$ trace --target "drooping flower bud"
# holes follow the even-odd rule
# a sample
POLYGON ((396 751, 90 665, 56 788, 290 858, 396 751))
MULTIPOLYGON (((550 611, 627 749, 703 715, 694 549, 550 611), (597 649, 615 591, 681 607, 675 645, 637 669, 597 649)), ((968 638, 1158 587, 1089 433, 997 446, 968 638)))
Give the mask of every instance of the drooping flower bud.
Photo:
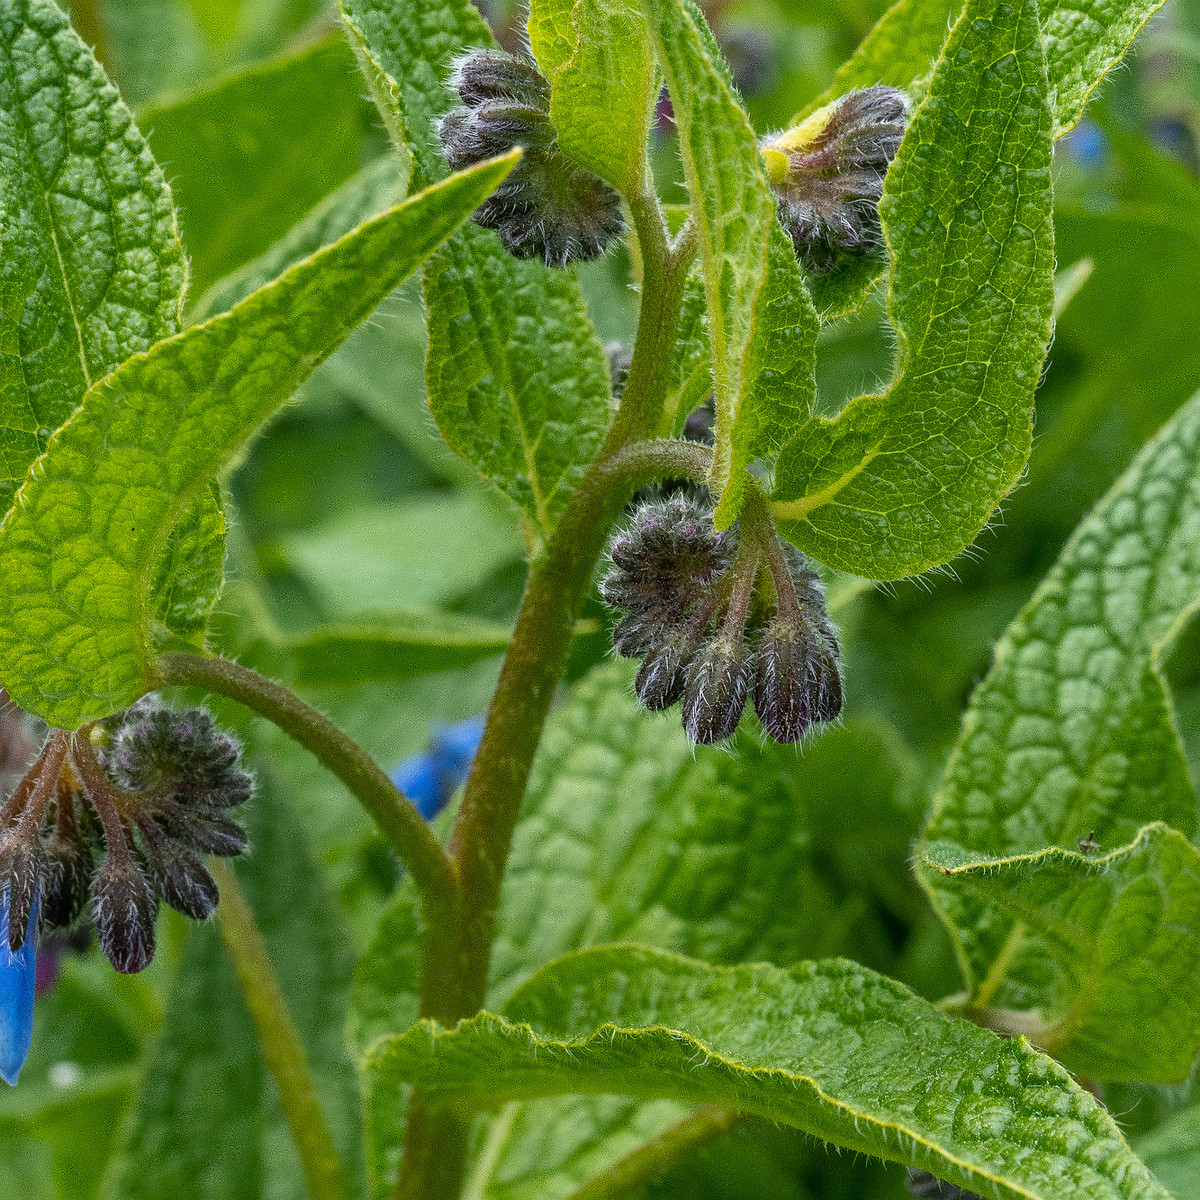
POLYGON ((135 973, 144 969, 154 957, 157 901, 152 888, 143 870, 130 853, 114 853, 110 849, 94 878, 92 908, 101 947, 113 966, 122 973, 135 973))
POLYGON ((736 730, 746 703, 750 674, 750 655, 742 637, 719 632, 695 656, 688 670, 683 703, 683 726, 689 737, 698 744, 712 744, 732 735, 736 730))
POLYGON ((836 655, 821 636, 806 622, 777 617, 764 630, 756 648, 755 708, 770 736, 780 743, 797 743, 812 724, 834 720, 841 710, 842 696, 840 676, 836 655))
POLYGON ((19 826, 6 834, 0 845, 0 888, 6 897, 8 914, 7 949, 14 953, 21 949, 39 893, 45 857, 35 829, 24 835, 19 826))
POLYGON ((562 153, 550 115, 550 85, 531 62, 499 51, 482 49, 470 52, 458 62, 449 81, 463 103, 446 114, 439 126, 439 136, 450 165, 458 170, 520 146, 525 151, 520 161, 491 196, 473 213, 476 224, 497 230, 504 248, 518 258, 540 258, 549 266, 563 267, 572 262, 596 258, 625 228, 618 193, 598 177, 562 153))
POLYGON ((647 651, 636 677, 634 687, 639 700, 649 711, 660 711, 670 707, 683 697, 688 677, 688 670, 700 645, 701 633, 688 627, 670 633, 660 644, 647 651))
POLYGON ((90 848, 82 841, 72 841, 55 837, 47 846, 44 876, 43 924, 46 929, 66 928, 73 924, 83 911, 86 904, 94 866, 94 859, 90 848))
POLYGON ((165 838, 165 849, 153 862, 158 892, 167 904, 181 914, 196 920, 205 920, 210 916, 218 903, 219 895, 216 883, 209 871, 192 852, 165 838))
POLYGON ((761 149, 773 187, 779 199, 779 219, 792 240, 801 263, 812 273, 827 273, 836 264, 839 254, 863 255, 876 249, 882 240, 878 208, 888 167, 897 152, 907 124, 907 101, 903 93, 889 86, 880 85, 852 91, 820 109, 795 126, 764 140, 761 149))

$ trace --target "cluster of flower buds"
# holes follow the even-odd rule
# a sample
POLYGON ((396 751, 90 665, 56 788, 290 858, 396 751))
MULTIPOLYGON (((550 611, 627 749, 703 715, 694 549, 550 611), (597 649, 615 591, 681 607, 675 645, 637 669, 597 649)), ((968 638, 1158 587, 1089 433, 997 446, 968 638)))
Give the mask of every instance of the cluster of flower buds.
POLYGON ((737 527, 719 533, 714 527, 711 508, 689 494, 641 503, 628 528, 615 536, 610 545, 611 565, 600 586, 604 601, 625 614, 614 629, 614 646, 621 655, 641 659, 634 691, 648 709, 658 712, 682 700, 684 728, 694 742, 711 744, 734 734, 752 690, 755 707, 768 733, 779 742, 797 742, 814 723, 833 720, 841 710, 842 698, 838 640, 826 611, 821 584, 798 551, 777 541, 764 548, 739 535, 737 527))
POLYGON ((625 228, 618 194, 604 180, 576 164, 561 150, 550 114, 550 85, 531 62, 497 50, 473 50, 458 61, 449 80, 462 102, 446 114, 439 126, 439 135, 450 166, 459 170, 519 146, 525 153, 497 190, 472 214, 476 224, 497 230, 504 248, 518 258, 541 258, 547 265, 559 267, 597 257, 625 228))
POLYGON ((795 126, 764 140, 761 149, 778 202, 779 219, 792 240, 801 263, 812 273, 826 273, 836 265, 840 254, 863 255, 874 251, 882 241, 878 207, 886 173, 905 133, 908 105, 903 93, 889 86, 879 85, 852 91, 820 109, 795 126))
POLYGON ((37 932, 72 926, 89 906, 104 951, 119 972, 140 972, 152 959, 155 946, 155 921, 159 899, 194 920, 210 917, 218 899, 216 884, 199 855, 236 856, 246 848, 246 832, 227 812, 249 799, 254 783, 240 763, 240 747, 232 736, 216 727, 209 712, 198 708, 176 711, 147 698, 111 718, 72 734, 54 730, 0 813, 0 889, 7 912, 7 948, 14 953, 37 932))

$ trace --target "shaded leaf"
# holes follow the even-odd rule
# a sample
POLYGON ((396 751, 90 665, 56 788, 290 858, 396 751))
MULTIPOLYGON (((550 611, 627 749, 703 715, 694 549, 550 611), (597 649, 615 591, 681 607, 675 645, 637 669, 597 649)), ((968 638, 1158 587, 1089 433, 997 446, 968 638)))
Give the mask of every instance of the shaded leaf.
POLYGON ((788 970, 762 965, 721 968, 642 947, 618 946, 573 954, 546 967, 509 1000, 504 1018, 484 1013, 446 1032, 426 1021, 371 1048, 379 1069, 416 1083, 429 1093, 469 1104, 574 1092, 622 1093, 720 1103, 804 1129, 835 1145, 920 1166, 965 1187, 1014 1200, 1098 1200, 1121 1197, 1167 1200, 1167 1194, 1135 1157, 1106 1110, 1059 1066, 1019 1039, 1006 1040, 944 1014, 897 983, 842 960, 802 963, 788 970))
POLYGON ((223 586, 226 523, 219 485, 213 482, 200 492, 170 534, 155 567, 149 591, 155 602, 152 621, 161 625, 167 636, 181 639, 195 648, 203 648, 209 619, 223 586))

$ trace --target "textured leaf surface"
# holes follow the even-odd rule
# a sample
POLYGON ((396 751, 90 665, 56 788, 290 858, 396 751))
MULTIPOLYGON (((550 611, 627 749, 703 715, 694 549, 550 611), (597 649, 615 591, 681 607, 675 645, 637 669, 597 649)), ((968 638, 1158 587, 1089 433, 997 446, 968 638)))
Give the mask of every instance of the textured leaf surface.
POLYGON ((788 970, 762 965, 721 968, 642 947, 622 946, 582 952, 549 965, 510 999, 504 1018, 484 1014, 446 1032, 423 1022, 407 1033, 378 1043, 371 1052, 381 1067, 438 1094, 472 1103, 572 1092, 610 1092, 721 1103, 806 1130, 839 1146, 924 1167, 976 1191, 1017 1200, 1099 1200, 1168 1197, 1129 1149, 1109 1114, 1060 1067, 1019 1039, 1005 1041, 964 1021, 953 1020, 897 983, 844 960, 803 963, 788 970))
POLYGON ((551 114, 563 151, 629 196, 641 194, 646 181, 646 139, 651 113, 658 94, 657 67, 649 30, 635 0, 541 0, 531 8, 530 31, 539 30, 535 50, 547 40, 542 31, 551 27, 546 63, 538 62, 552 85, 551 114), (562 33, 570 28, 569 43, 562 33))
POLYGON ((263 251, 323 197, 359 169, 359 142, 366 127, 361 81, 345 39, 338 35, 290 56, 253 67, 172 104, 147 110, 140 116, 156 158, 169 171, 191 266, 192 289, 197 293, 263 251))
POLYGON ((57 726, 70 727, 121 708, 144 690, 150 678, 147 613, 158 548, 200 490, 325 355, 460 222, 511 166, 511 156, 463 173, 365 225, 224 315, 161 344, 94 388, 78 415, 59 433, 0 530, 0 574, 8 591, 8 618, 0 634, 0 670, 12 695, 57 726))
MULTIPOLYGON (((1126 474, 1074 534, 1049 576, 995 649, 995 664, 973 698, 938 792, 926 837, 938 861, 948 861, 953 846, 961 861, 979 864, 1023 859, 1054 846, 1071 853, 1084 838, 1107 850, 1133 844, 1144 826, 1162 820, 1190 839, 1197 829, 1196 805, 1159 666, 1160 659, 1197 606, 1200 582, 1200 401, 1194 398, 1139 455, 1126 474)), ((1022 1009, 1051 1005, 1056 998, 1045 957, 1062 964, 1062 949, 1033 937, 1007 913, 931 873, 932 892, 959 937, 965 973, 977 1001, 1022 1009)), ((1186 957, 1188 939, 1166 919, 1192 902, 1194 867, 1183 862, 1136 882, 1150 858, 1133 854, 1128 868, 1115 861, 1113 887, 1145 895, 1136 944, 1167 986, 1186 957)), ((1105 1034, 1131 1056, 1159 1005, 1132 985, 1109 999, 1119 1011, 1106 1014, 1105 1034)), ((1188 1053, 1188 1042, 1147 1045, 1148 1064, 1158 1055, 1188 1053)), ((1086 894, 1089 865, 1076 862, 1076 888, 1086 894)), ((1183 1040, 1189 1030, 1175 1027, 1170 1037, 1183 1040)))
MULTIPOLYGON (((129 1200, 160 1200, 170 1194, 208 1200, 260 1200, 268 1195, 306 1195, 303 1177, 279 1105, 274 1083, 261 1060, 250 1015, 216 928, 212 923, 191 927, 159 1041, 142 1082, 125 1147, 126 1166, 118 1194, 129 1200)), ((272 964, 305 1047, 318 1096, 344 1166, 359 1174, 357 1087, 340 1032, 346 987, 352 967, 347 934, 319 866, 266 758, 254 762, 260 787, 247 812, 252 851, 238 865, 238 875, 268 947, 272 964)))
MULTIPOLYGON (((945 885, 974 900, 999 907, 1021 924, 1010 945, 1016 950, 1026 934, 1041 940, 1047 950, 1026 1000, 1041 1007, 1042 1027, 1034 1037, 1079 1076, 1092 1079, 1178 1083, 1187 1077, 1200 1044, 1200 1016, 1194 999, 1200 979, 1200 854, 1181 834, 1160 824, 1145 828, 1131 845, 1100 855, 1055 848, 1002 861, 964 862, 958 846, 925 845, 923 862, 942 871, 945 885)), ((1017 979, 1007 988, 1010 995, 1019 990, 1021 970, 1032 971, 1029 960, 1010 967, 1017 979)))
MULTIPOLYGON (((902 800, 901 763, 892 743, 871 726, 853 723, 816 741, 800 760, 789 748, 760 748, 752 737, 743 738, 735 755, 689 745, 674 714, 649 714, 631 694, 629 664, 612 662, 592 671, 548 724, 514 838, 500 904, 488 1006, 495 1008, 548 959, 598 943, 630 938, 724 963, 763 959, 783 964, 849 947, 886 967, 891 940, 879 911, 864 901, 877 878, 884 908, 908 915, 918 898, 904 891, 909 845, 921 818, 902 800), (864 855, 838 832, 848 807, 872 850, 864 855)), ((617 1097, 566 1097, 523 1104, 490 1132, 486 1195, 497 1200, 555 1200, 684 1114, 676 1101, 639 1102, 617 1097)), ((415 919, 411 892, 400 893, 359 967, 352 1003, 352 1042, 361 1052, 375 1037, 405 1028, 415 1017, 415 960, 405 941, 415 919)), ((380 1178, 386 1182, 395 1165, 396 1082, 369 1071, 364 1076, 380 1178)))
POLYGON ((711 349, 707 325, 706 300, 703 282, 697 274, 691 274, 686 282, 680 317, 677 341, 671 364, 664 409, 662 432, 666 435, 679 435, 691 412, 704 403, 712 390, 711 349))
POLYGON ((0 495, 0 509, 7 510, 31 462, 44 450, 52 432, 70 416, 88 388, 126 358, 178 330, 185 266, 169 189, 126 108, 60 10, 47 0, 0 1, 0 495))
POLYGON ((775 223, 776 203, 757 149, 756 139, 700 12, 678 0, 648 0, 644 6, 669 89, 696 230, 700 265, 705 285, 716 413, 713 483, 719 493, 730 480, 733 470, 733 432, 741 397, 743 363, 751 333, 755 301, 767 277, 768 236, 775 223))
POLYGON ((786 536, 821 562, 870 578, 887 579, 915 573, 950 559, 971 541, 1022 471, 1030 446, 1033 396, 1051 332, 1053 253, 1050 176, 1051 124, 1036 5, 971 0, 952 34, 923 106, 917 111, 889 173, 880 213, 893 257, 889 311, 900 341, 897 379, 884 396, 860 396, 832 420, 813 421, 780 451, 776 479, 776 510, 786 536))
POLYGON ((197 495, 169 536, 155 568, 149 594, 155 599, 152 621, 162 628, 153 630, 157 640, 163 636, 179 638, 197 648, 203 647, 209 619, 223 586, 226 523, 219 484, 212 482, 197 495))
MULTIPOLYGON (((429 262, 424 274, 429 331, 427 378, 430 406, 443 436, 453 449, 517 505, 540 537, 548 533, 571 489, 598 448, 609 419, 609 380, 606 355, 591 324, 575 275, 507 256, 494 233, 468 225, 429 262)), ((410 0, 354 0, 343 7, 384 70, 399 82, 404 124, 418 182, 426 183, 446 172, 433 123, 455 100, 443 82, 454 57, 466 47, 495 45, 490 33, 468 0, 410 0)))
POLYGON ((458 668, 505 650, 511 637, 508 627, 456 614, 414 611, 387 615, 357 626, 329 628, 291 641, 287 647, 296 667, 296 682, 303 686, 355 686, 364 682, 406 679, 415 675, 458 668))

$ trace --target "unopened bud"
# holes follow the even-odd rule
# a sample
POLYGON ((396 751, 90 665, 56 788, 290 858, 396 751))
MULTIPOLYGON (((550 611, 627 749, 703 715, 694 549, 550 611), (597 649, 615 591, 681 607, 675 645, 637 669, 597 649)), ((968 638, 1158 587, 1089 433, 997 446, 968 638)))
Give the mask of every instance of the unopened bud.
POLYGON ((95 875, 93 887, 93 915, 98 931, 101 948, 117 970, 126 974, 140 972, 149 964, 155 953, 155 921, 157 913, 157 900, 143 870, 130 855, 109 852, 95 875))
POLYGON ((73 924, 85 907, 95 862, 90 849, 82 840, 56 837, 47 846, 44 878, 43 924, 46 929, 66 928, 73 924))
POLYGON ((160 809, 167 821, 168 832, 171 836, 195 851, 212 854, 219 857, 236 857, 245 851, 248 841, 246 833, 240 824, 216 811, 201 809, 190 810, 176 804, 163 804, 160 809))
POLYGON ((732 735, 736 730, 746 702, 750 675, 750 655, 742 638, 718 633, 695 656, 688 671, 683 702, 683 726, 689 737, 699 744, 712 744, 732 735))
POLYGON ((636 676, 634 687, 639 700, 649 711, 660 711, 668 708, 682 698, 687 681, 688 669, 697 651, 699 639, 685 630, 672 633, 660 644, 647 653, 636 676))
POLYGON ((154 860, 155 880, 162 899, 171 907, 185 916, 198 920, 207 920, 215 908, 219 898, 216 882, 199 858, 188 850, 168 841, 165 848, 154 860))
POLYGON ((618 193, 597 176, 578 165, 561 151, 550 115, 550 87, 532 63, 498 51, 476 49, 459 61, 450 79, 462 102, 442 119, 438 131, 448 161, 457 170, 520 146, 525 154, 497 189, 472 215, 477 224, 496 230, 505 249, 518 258, 541 258, 549 267, 596 258, 625 228, 618 193))
POLYGON ((882 237, 878 209, 888 168, 906 131, 907 102, 903 92, 881 84, 850 92, 815 112, 799 124, 764 141, 761 148, 773 188, 778 196, 780 221, 792 239, 798 256, 807 269, 817 274, 831 270, 841 253, 863 255, 877 248, 882 237))
POLYGON ((8 930, 8 950, 15 954, 24 943, 43 872, 44 854, 35 834, 32 838, 18 838, 14 831, 9 831, 0 847, 0 888, 7 896, 8 930))
POLYGON ((812 724, 832 720, 840 713, 842 701, 840 674, 836 655, 819 632, 803 621, 776 618, 764 630, 756 649, 755 707, 767 731, 774 740, 783 743, 797 743, 812 724))

